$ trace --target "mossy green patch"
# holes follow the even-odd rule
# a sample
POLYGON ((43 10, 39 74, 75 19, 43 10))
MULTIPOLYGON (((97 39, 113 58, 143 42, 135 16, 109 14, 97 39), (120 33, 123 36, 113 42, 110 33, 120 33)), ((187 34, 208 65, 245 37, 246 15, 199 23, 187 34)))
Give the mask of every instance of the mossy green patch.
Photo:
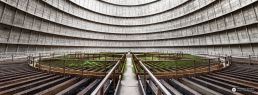
POLYGON ((113 64, 109 64, 114 62, 95 61, 81 60, 66 60, 58 59, 60 60, 55 59, 53 60, 45 60, 40 62, 40 63, 45 65, 49 65, 53 67, 60 67, 75 68, 104 68, 106 65, 107 67, 113 64))

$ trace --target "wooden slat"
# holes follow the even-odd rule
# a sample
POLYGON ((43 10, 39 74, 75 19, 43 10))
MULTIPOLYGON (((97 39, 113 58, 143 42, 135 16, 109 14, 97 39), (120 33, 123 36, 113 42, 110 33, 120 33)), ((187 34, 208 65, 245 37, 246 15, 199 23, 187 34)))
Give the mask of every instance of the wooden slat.
MULTIPOLYGON (((215 76, 207 75, 205 75, 211 77, 211 78, 215 78, 214 79, 210 79, 211 80, 212 80, 225 85, 230 86, 233 88, 234 87, 238 87, 240 86, 230 84, 225 82, 218 81, 214 80, 215 79, 219 79, 222 80, 236 84, 241 85, 247 86, 249 84, 242 83, 237 81, 225 79, 225 78, 215 76)), ((258 92, 254 91, 256 92, 250 92, 256 94, 258 95, 258 92)), ((208 77, 205 78, 208 79, 210 78, 206 78, 208 77)), ((257 88, 256 86, 255 90, 257 88)), ((201 77, 203 77, 202 75, 201 77)), ((250 87, 249 85, 248 87, 250 87)))
POLYGON ((68 88, 67 88, 56 94, 57 95, 62 95, 77 87, 83 83, 88 81, 90 79, 86 79, 86 78, 82 80, 73 85, 68 88))
POLYGON ((97 84, 102 80, 98 79, 94 81, 89 85, 77 94, 78 95, 88 95, 90 90, 93 90, 95 85, 96 87, 97 85, 97 84))
POLYGON ((34 77, 36 78, 31 78, 26 80, 22 80, 21 82, 21 80, 17 82, 10 83, 7 85, 0 86, 0 90, 3 90, 5 88, 9 88, 23 84, 25 84, 29 82, 35 81, 39 79, 40 79, 46 78, 54 75, 49 74, 47 75, 41 75, 34 77))
POLYGON ((182 94, 173 87, 166 82, 167 81, 161 80, 159 81, 170 91, 175 95, 184 95, 182 94))
POLYGON ((62 83, 47 89, 36 94, 37 95, 53 95, 65 89, 66 88, 67 88, 72 85, 76 83, 78 79, 79 78, 73 77, 75 78, 72 78, 62 83))
POLYGON ((197 92, 194 90, 188 87, 174 79, 170 79, 170 80, 179 86, 188 91, 192 94, 195 95, 202 95, 198 92, 197 92))
POLYGON ((30 89, 27 87, 33 86, 31 85, 35 85, 39 83, 46 82, 46 81, 55 79, 61 77, 59 76, 54 76, 52 77, 48 77, 50 78, 43 79, 39 81, 34 82, 24 85, 12 88, 13 89, 3 90, 5 91, 0 91, 0 95, 5 94, 5 95, 7 94, 11 95, 9 94, 13 94, 22 89, 30 89))
POLYGON ((258 77, 256 77, 248 75, 243 74, 231 73, 218 73, 218 74, 232 77, 242 79, 251 81, 258 82, 258 79, 257 81, 258 77))
MULTIPOLYGON (((232 91, 228 89, 215 84, 202 80, 198 79, 193 77, 192 79, 199 81, 207 85, 211 85, 210 86, 218 88, 218 89, 226 91, 228 93, 233 94, 232 91)), ((236 92, 234 94, 239 95, 243 95, 243 94, 236 92)))
POLYGON ((258 83, 250 81, 244 80, 237 78, 227 76, 216 74, 211 74, 213 75, 208 75, 206 76, 213 77, 223 80, 228 81, 233 83, 242 85, 250 87, 257 89, 258 89, 258 83))
POLYGON ((50 85, 57 82, 61 81, 67 78, 68 77, 63 77, 61 78, 60 78, 56 80, 51 81, 44 84, 40 85, 36 87, 31 88, 18 93, 13 94, 16 95, 26 94, 30 92, 41 88, 45 86, 50 85))
POLYGON ((152 81, 148 81, 147 83, 152 90, 154 94, 155 92, 155 95, 158 95, 158 89, 154 84, 152 81))
POLYGON ((25 77, 33 75, 40 74, 40 72, 36 72, 38 73, 29 73, 21 74, 11 77, 1 79, 0 82, 7 81, 8 80, 12 80, 25 77))
POLYGON ((26 77, 16 79, 3 82, 0 83, 1 87, 0 85, 0 90, 4 85, 9 84, 9 85, 13 83, 17 83, 22 81, 31 79, 42 76, 46 75, 46 73, 39 73, 41 74, 37 74, 26 77))
POLYGON ((183 83, 187 85, 197 91, 203 94, 208 95, 224 95, 220 93, 212 90, 208 88, 198 84, 189 80, 185 78, 182 78, 182 83, 183 83))

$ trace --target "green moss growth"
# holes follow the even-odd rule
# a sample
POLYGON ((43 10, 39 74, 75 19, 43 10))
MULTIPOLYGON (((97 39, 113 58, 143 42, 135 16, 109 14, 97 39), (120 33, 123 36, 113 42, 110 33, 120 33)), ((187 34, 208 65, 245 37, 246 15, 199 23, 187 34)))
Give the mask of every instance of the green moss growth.
POLYGON ((114 63, 115 62, 110 62, 106 64, 106 62, 102 61, 95 61, 79 60, 69 60, 55 59, 53 60, 46 60, 40 62, 42 63, 40 64, 49 65, 53 67, 64 67, 64 66, 68 68, 85 68, 83 69, 90 68, 105 68, 105 63, 107 67, 108 67, 114 63))
MULTIPOLYGON (((173 69, 171 70, 186 68, 194 67, 194 66, 196 67, 206 65, 208 65, 208 60, 206 60, 201 57, 188 54, 187 54, 182 55, 184 56, 180 55, 181 57, 180 59, 176 59, 169 61, 161 61, 165 59, 165 60, 168 58, 161 58, 153 57, 154 61, 150 61, 152 60, 152 57, 146 57, 147 61, 148 59, 149 61, 144 62, 149 69, 152 70, 166 70, 164 71, 169 70, 173 69), (158 60, 160 61, 157 61, 158 60)), ((141 59, 144 60, 145 60, 145 57, 142 56, 141 59)), ((167 56, 166 54, 165 56, 167 56)))

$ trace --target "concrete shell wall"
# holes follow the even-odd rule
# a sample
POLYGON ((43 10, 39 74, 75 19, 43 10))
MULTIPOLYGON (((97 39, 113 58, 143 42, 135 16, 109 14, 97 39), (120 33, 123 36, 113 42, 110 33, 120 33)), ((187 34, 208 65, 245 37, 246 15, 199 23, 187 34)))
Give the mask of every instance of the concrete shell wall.
POLYGON ((127 0, 0 0, 0 53, 28 53, 51 52, 79 51, 92 52, 105 52, 109 51, 122 52, 130 51, 145 52, 179 52, 196 53, 209 54, 232 55, 254 55, 258 54, 258 5, 257 0, 130 0, 130 2, 127 0))

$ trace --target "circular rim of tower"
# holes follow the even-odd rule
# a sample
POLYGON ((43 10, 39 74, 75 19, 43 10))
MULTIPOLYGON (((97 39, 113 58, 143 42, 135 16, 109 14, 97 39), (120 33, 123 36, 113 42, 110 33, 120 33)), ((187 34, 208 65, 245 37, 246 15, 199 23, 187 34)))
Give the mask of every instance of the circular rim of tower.
POLYGON ((98 1, 108 4, 116 6, 127 7, 134 7, 143 6, 155 3, 160 1, 162 0, 151 0, 147 2, 135 4, 121 4, 113 2, 111 2, 108 0, 98 0, 98 1))

